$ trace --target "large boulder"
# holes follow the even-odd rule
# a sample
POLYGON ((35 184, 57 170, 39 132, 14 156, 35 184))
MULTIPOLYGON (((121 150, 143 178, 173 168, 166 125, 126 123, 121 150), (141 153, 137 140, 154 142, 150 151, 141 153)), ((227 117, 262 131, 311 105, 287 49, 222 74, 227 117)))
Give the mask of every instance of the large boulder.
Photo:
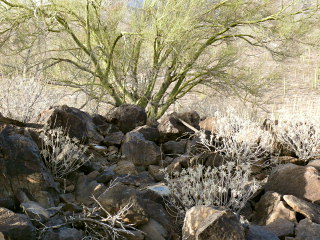
POLYGON ((182 232, 182 239, 185 240, 245 240, 245 236, 244 229, 236 215, 231 212, 232 211, 221 209, 216 209, 211 207, 203 206, 195 206, 188 210, 185 217, 182 232))
POLYGON ((106 117, 108 122, 113 124, 117 126, 123 133, 126 133, 134 129, 139 126, 145 125, 147 121, 147 115, 144 109, 141 107, 134 105, 129 104, 125 104, 116 108, 109 112, 109 113, 106 117))
POLYGON ((23 214, 17 214, 9 210, 4 208, 0 208, 0 231, 4 235, 5 239, 14 240, 32 240, 36 239, 36 229, 32 224, 27 216, 23 214))
POLYGON ((320 178, 318 172, 315 167, 309 166, 300 166, 292 164, 284 164, 286 165, 281 165, 273 170, 268 179, 268 181, 265 186, 265 191, 270 191, 277 192, 283 195, 293 195, 299 198, 311 201, 311 202, 320 201, 320 178))
POLYGON ((157 165, 159 162, 161 158, 161 151, 159 146, 158 146, 153 142, 146 140, 142 134, 137 132, 130 132, 125 135, 125 136, 123 140, 123 143, 121 147, 121 153, 125 156, 127 160, 132 161, 136 166, 140 166, 157 165))
POLYGON ((169 141, 171 140, 175 140, 183 135, 183 134, 187 133, 191 133, 195 132, 180 121, 181 120, 185 122, 193 128, 198 129, 196 130, 200 129, 199 125, 200 117, 198 113, 194 111, 191 112, 182 113, 180 114, 175 112, 168 115, 163 116, 160 121, 158 128, 160 135, 160 141, 163 142, 169 141))
POLYGON ((0 178, 0 198, 10 198, 15 197, 17 193, 22 189, 26 191, 36 200, 40 202, 42 197, 38 194, 44 191, 54 192, 55 186, 53 179, 49 171, 42 162, 39 150, 37 145, 30 137, 19 134, 17 129, 11 126, 4 125, 0 127, 0 167, 1 171, 0 178))
POLYGON ((61 127, 70 137, 75 137, 84 142, 90 141, 95 143, 99 143, 103 141, 103 137, 98 132, 94 123, 93 122, 92 118, 89 114, 76 108, 66 106, 68 105, 64 105, 62 106, 56 106, 49 109, 41 113, 38 118, 37 122, 43 124, 47 127, 51 129, 57 128, 61 127))

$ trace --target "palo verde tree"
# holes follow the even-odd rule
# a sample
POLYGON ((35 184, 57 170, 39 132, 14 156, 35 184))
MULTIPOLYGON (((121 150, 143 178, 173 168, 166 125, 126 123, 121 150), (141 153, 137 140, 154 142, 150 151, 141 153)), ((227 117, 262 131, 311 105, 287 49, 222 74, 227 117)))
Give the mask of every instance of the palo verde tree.
POLYGON ((42 45, 32 51, 33 61, 30 67, 40 66, 43 72, 59 83, 82 89, 93 98, 102 101, 107 101, 116 106, 126 103, 137 104, 147 109, 149 117, 157 119, 176 101, 200 85, 204 85, 219 89, 226 88, 238 91, 245 89, 253 92, 258 87, 253 77, 241 70, 244 65, 238 58, 245 46, 266 48, 276 59, 287 56, 310 30, 318 9, 317 4, 300 0, 166 0, 125 1, 121 0, 0 0, 0 47, 7 54, 31 49, 42 38, 42 45))

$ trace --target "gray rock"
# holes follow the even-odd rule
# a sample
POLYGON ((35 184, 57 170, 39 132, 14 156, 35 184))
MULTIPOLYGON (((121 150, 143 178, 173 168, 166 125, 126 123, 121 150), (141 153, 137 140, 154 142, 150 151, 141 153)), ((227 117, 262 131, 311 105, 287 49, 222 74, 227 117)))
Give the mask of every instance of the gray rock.
POLYGON ((182 239, 185 240, 245 240, 245 235, 244 230, 238 218, 229 210, 215 209, 211 207, 201 206, 195 206, 188 210, 186 214, 182 231, 182 239))
POLYGON ((186 140, 182 140, 180 141, 170 141, 166 142, 162 145, 163 151, 166 154, 171 154, 176 155, 183 154, 185 153, 186 145, 187 141, 186 140))
POLYGON ((298 198, 292 195, 284 195, 283 198, 288 205, 295 211, 298 212, 308 218, 312 221, 316 223, 320 224, 320 206, 316 204, 314 204, 298 198))
POLYGON ((137 132, 142 134, 146 140, 151 141, 157 143, 158 143, 160 138, 160 134, 157 128, 156 127, 152 127, 145 125, 143 126, 141 126, 136 128, 131 132, 137 132))
POLYGON ((5 239, 16 240, 32 240, 36 239, 36 229, 32 224, 27 216, 23 214, 17 214, 9 210, 4 208, 0 208, 0 231, 4 235, 5 239))
POLYGON ((159 162, 161 158, 161 151, 159 146, 158 146, 153 142, 146 140, 141 133, 134 132, 130 132, 125 135, 123 143, 121 147, 121 151, 123 156, 125 156, 127 160, 132 161, 136 166, 140 166, 157 165, 159 162))
POLYGON ((103 137, 98 132, 94 123, 93 122, 92 118, 89 114, 76 108, 66 106, 68 105, 64 105, 62 106, 58 106, 52 107, 46 111, 42 112, 38 118, 38 122, 44 124, 51 129, 57 128, 61 127, 71 137, 75 137, 82 141, 86 142, 90 140, 90 141, 95 143, 99 143, 103 141, 103 137))
POLYGON ((265 186, 265 191, 270 191, 277 192, 283 195, 293 195, 299 198, 308 200, 312 202, 319 201, 320 199, 320 179, 317 171, 314 167, 310 166, 300 166, 292 164, 284 164, 286 165, 281 165, 273 170, 268 179, 268 181, 265 186))
POLYGON ((273 223, 279 220, 280 219, 285 219, 289 221, 295 221, 295 212, 286 207, 285 203, 281 200, 281 195, 277 193, 273 192, 266 192, 261 198, 259 202, 256 205, 255 212, 252 218, 252 222, 255 224, 262 225, 268 225, 273 223))
POLYGON ((117 132, 111 133, 106 135, 103 141, 103 143, 107 146, 111 146, 115 145, 119 146, 121 143, 123 139, 124 135, 121 131, 119 131, 117 132))
POLYGON ((145 224, 149 221, 148 215, 142 205, 142 199, 140 199, 138 195, 138 191, 133 187, 124 185, 120 183, 116 183, 116 184, 103 193, 97 198, 103 208, 110 213, 113 214, 117 213, 119 210, 128 205, 131 205, 125 217, 127 223, 137 226, 145 224))
POLYGON ((21 209, 22 207, 23 212, 25 212, 30 219, 31 217, 31 220, 39 221, 43 223, 47 221, 49 219, 50 215, 48 211, 41 206, 36 202, 30 201, 22 203, 20 205, 21 209))
POLYGON ((312 222, 308 219, 304 219, 300 221, 296 227, 296 232, 295 230, 296 235, 296 239, 300 240, 319 240, 320 238, 320 224, 317 224, 312 222))
POLYGON ((90 205, 94 202, 92 198, 91 197, 92 195, 96 197, 98 196, 107 189, 104 184, 99 183, 95 180, 91 180, 86 176, 82 174, 78 177, 75 189, 75 197, 78 202, 83 203, 86 205, 90 205))
POLYGON ((146 124, 147 119, 147 115, 144 109, 138 106, 129 104, 125 104, 116 108, 109 113, 106 117, 108 122, 113 124, 117 126, 123 133, 125 133, 129 132, 139 126, 142 126, 146 124))
POLYGON ((180 137, 184 134, 188 132, 192 133, 194 131, 184 125, 179 119, 183 120, 184 121, 193 127, 197 129, 200 129, 199 124, 200 118, 198 114, 194 111, 192 112, 188 112, 179 114, 175 112, 169 115, 164 115, 161 119, 158 128, 160 135, 160 141, 162 142, 166 142, 171 140, 175 140, 180 137))
POLYGON ((276 236, 281 237, 282 237, 295 234, 294 233, 294 230, 295 226, 294 222, 281 218, 279 218, 277 219, 265 226, 265 228, 274 233, 276 236))
POLYGON ((58 228, 57 230, 53 230, 51 229, 45 233, 42 239, 47 240, 79 240, 83 239, 83 233, 78 230, 74 228, 61 227, 63 228, 58 228))
POLYGON ((114 170, 115 173, 119 175, 124 175, 122 174, 131 175, 137 175, 138 173, 134 164, 130 161, 122 160, 117 163, 117 167, 114 170))
POLYGON ((55 188, 55 184, 49 171, 45 166, 42 161, 37 144, 29 137, 19 134, 17 129, 11 126, 2 125, 4 126, 0 126, 0 164, 1 168, 0 181, 0 198, 13 198, 19 189, 26 189, 31 196, 38 202, 41 201, 42 196, 38 196, 41 191, 51 190, 52 192, 55 188))
POLYGON ((140 227, 140 231, 141 230, 146 234, 145 239, 146 240, 164 240, 168 239, 168 233, 166 229, 159 223, 153 219, 151 218, 148 222, 148 223, 140 227))
POLYGON ((246 240, 279 240, 279 238, 272 232, 266 229, 265 227, 261 226, 253 225, 249 225, 248 228, 246 235, 246 240))
POLYGON ((97 176, 96 181, 99 183, 107 183, 115 176, 115 172, 111 169, 106 169, 106 170, 102 172, 102 173, 97 176))
POLYGON ((165 173, 161 172, 162 167, 155 165, 149 165, 148 170, 151 176, 157 181, 163 181, 164 179, 164 174, 165 173))

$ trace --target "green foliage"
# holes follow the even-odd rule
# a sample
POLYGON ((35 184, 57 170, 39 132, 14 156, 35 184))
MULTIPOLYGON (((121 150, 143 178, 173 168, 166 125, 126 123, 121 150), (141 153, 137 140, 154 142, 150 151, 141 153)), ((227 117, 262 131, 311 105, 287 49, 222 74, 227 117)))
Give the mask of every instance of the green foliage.
MULTIPOLYGON (((267 48, 278 60, 284 58, 296 49, 291 47, 308 32, 312 26, 314 14, 318 12, 318 6, 310 4, 305 6, 298 0, 285 3, 276 1, 234 0, 145 0, 140 8, 130 7, 127 1, 95 0, 91 1, 57 0, 49 0, 42 4, 38 2, 17 0, 13 1, 0 0, 0 11, 4 14, 0 21, 3 30, 0 39, 4 46, 14 46, 19 51, 32 47, 34 66, 40 66, 47 76, 65 84, 82 89, 94 99, 114 104, 131 103, 147 108, 150 118, 159 118, 175 101, 194 89, 197 85, 204 85, 219 89, 233 90, 238 93, 244 90, 253 95, 258 89, 254 74, 248 74, 243 63, 238 60, 246 46, 267 48), (13 43, 21 31, 23 36, 17 40, 19 44, 13 43), (40 38, 45 47, 35 44, 40 38)), ((6 52, 12 52, 5 48, 6 52)))

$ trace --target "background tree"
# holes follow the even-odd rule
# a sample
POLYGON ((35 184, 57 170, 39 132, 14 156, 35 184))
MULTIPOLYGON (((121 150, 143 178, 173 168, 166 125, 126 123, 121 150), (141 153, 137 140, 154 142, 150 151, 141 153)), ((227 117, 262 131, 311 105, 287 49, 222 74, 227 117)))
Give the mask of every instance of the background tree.
POLYGON ((200 85, 204 85, 217 89, 232 90, 237 93, 244 91, 251 94, 256 93, 264 82, 261 78, 268 80, 273 76, 269 73, 258 77, 252 72, 248 72, 243 61, 239 60, 245 46, 268 49, 275 59, 281 59, 295 52, 299 43, 303 42, 303 38, 312 28, 319 5, 297 0, 285 1, 265 0, 261 1, 251 0, 148 0, 136 2, 120 0, 89 0, 83 1, 63 0, 48 0, 44 2, 32 0, 0 0, 1 17, 0 46, 4 54, 29 53, 28 58, 33 62, 27 65, 28 69, 37 67, 48 78, 56 82, 81 89, 94 99, 105 101, 117 106, 126 103, 137 104, 147 109, 150 118, 158 119, 177 100, 200 85))

